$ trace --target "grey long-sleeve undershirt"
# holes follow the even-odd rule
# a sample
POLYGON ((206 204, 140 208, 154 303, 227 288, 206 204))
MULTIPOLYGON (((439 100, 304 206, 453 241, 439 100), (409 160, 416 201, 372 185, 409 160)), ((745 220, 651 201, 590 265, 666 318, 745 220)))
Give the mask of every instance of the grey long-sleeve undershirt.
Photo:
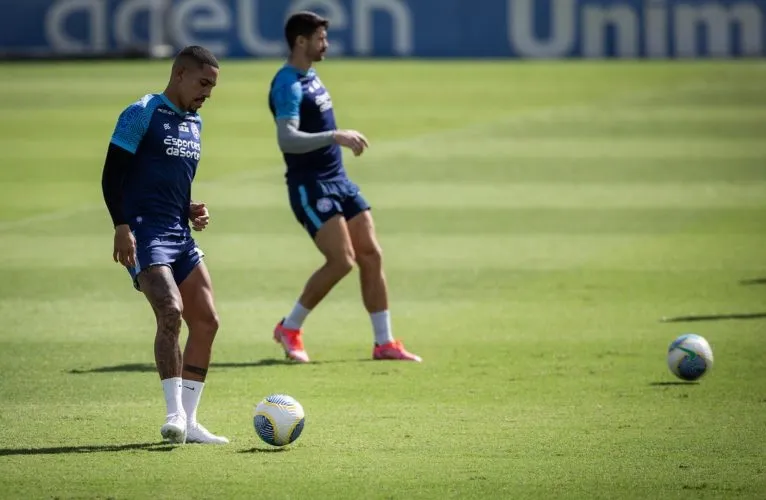
POLYGON ((283 153, 296 154, 301 154, 310 152, 330 145, 334 143, 334 131, 330 131, 317 133, 308 133, 299 130, 299 120, 286 118, 281 118, 277 120, 277 133, 278 145, 283 153))

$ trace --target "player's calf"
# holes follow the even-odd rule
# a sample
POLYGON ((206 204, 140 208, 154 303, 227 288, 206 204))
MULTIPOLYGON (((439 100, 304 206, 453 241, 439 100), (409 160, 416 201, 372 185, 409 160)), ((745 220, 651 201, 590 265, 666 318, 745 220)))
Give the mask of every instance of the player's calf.
MULTIPOLYGON (((352 271, 355 263, 355 256, 344 217, 338 214, 326 221, 318 231, 315 237, 315 243, 318 248, 325 258, 325 262, 309 279, 299 300, 300 304, 308 310, 313 310, 325 296, 331 291, 334 286, 352 271)), ((300 328, 300 325, 289 325, 290 328, 300 328)))
MULTIPOLYGON (((299 303, 309 311, 315 308, 336 285, 353 270, 354 264, 354 258, 350 255, 342 255, 338 256, 329 256, 321 267, 314 272, 307 282, 299 299, 299 303)), ((299 324, 296 328, 300 328, 299 324)))
MULTIPOLYGON (((180 283, 179 290, 185 306, 183 317, 187 325, 189 333, 183 356, 184 369, 183 376, 185 381, 190 380, 204 382, 211 358, 212 346, 219 328, 219 318, 214 303, 212 281, 204 261, 198 261, 180 283)), ((191 254, 196 255, 196 251, 191 254)))
POLYGON ((161 380, 181 375, 181 367, 182 359, 179 344, 179 339, 181 327, 181 320, 182 314, 180 304, 175 303, 171 303, 159 309, 155 309, 157 324, 157 329, 155 339, 155 360, 161 380))
POLYGON ((166 405, 166 422, 161 429, 162 437, 174 443, 183 443, 186 438, 186 416, 182 401, 182 361, 179 340, 183 307, 180 293, 176 284, 170 267, 163 265, 156 265, 143 270, 137 277, 138 282, 142 291, 151 305, 156 317, 157 327, 155 338, 155 358, 163 389, 166 405))
POLYGON ((213 343, 219 328, 219 318, 214 304, 212 282, 208 271, 204 262, 198 261, 187 275, 183 278, 179 287, 182 299, 186 307, 183 316, 189 330, 189 334, 183 357, 182 399, 183 407, 187 417, 187 443, 224 444, 229 442, 227 438, 214 435, 197 421, 197 411, 204 388, 210 362, 213 343))
POLYGON ((170 267, 163 265, 156 265, 143 270, 137 277, 140 287, 153 309, 155 314, 157 325, 155 340, 155 359, 161 380, 181 376, 181 354, 178 342, 181 326, 183 307, 180 293, 176 284, 170 267))
POLYGON ((382 263, 382 251, 378 245, 371 245, 356 251, 356 258, 359 268, 359 274, 362 296, 365 307, 370 314, 388 310, 388 298, 387 285, 382 263))
POLYGON ((187 318, 186 322, 189 333, 186 345, 183 354, 184 369, 183 374, 184 379, 204 381, 212 354, 212 347, 219 328, 219 323, 217 315, 211 314, 201 318, 187 318), (196 367, 196 369, 190 370, 186 367, 196 367))
POLYGON ((360 213, 349 221, 348 226, 350 237, 360 272, 360 281, 363 300, 367 310, 370 314, 388 310, 388 298, 387 285, 383 269, 383 253, 376 236, 371 212, 367 210, 360 213))
POLYGON ((363 300, 365 307, 370 314, 375 342, 373 349, 373 359, 380 360, 403 360, 421 362, 420 357, 406 350, 400 340, 395 339, 391 325, 391 317, 388 307, 388 292, 386 278, 383 269, 383 261, 382 250, 377 240, 373 219, 370 210, 363 210, 350 220, 348 224, 349 232, 360 271, 360 282, 363 300))
POLYGON ((300 297, 289 314, 275 326, 273 337, 276 342, 281 344, 287 358, 297 362, 308 362, 309 358, 303 345, 302 334, 302 325, 309 314, 333 288, 340 281, 352 271, 355 263, 355 256, 343 215, 337 214, 328 219, 318 230, 314 238, 315 243, 325 258, 325 263, 316 271, 312 275, 307 282, 300 297))

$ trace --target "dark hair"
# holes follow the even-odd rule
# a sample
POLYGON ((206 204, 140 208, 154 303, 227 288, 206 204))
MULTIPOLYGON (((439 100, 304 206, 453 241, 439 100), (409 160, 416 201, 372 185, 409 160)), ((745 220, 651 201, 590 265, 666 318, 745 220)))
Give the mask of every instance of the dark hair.
POLYGON ((298 37, 302 36, 307 38, 312 36, 320 27, 328 28, 330 24, 328 20, 312 12, 307 11, 303 11, 291 15, 287 21, 285 27, 285 37, 289 47, 292 51, 298 37))
POLYGON ((200 68, 206 64, 219 69, 219 62, 211 51, 201 46, 193 45, 191 46, 187 46, 178 53, 175 59, 175 63, 182 63, 186 65, 196 64, 200 68))

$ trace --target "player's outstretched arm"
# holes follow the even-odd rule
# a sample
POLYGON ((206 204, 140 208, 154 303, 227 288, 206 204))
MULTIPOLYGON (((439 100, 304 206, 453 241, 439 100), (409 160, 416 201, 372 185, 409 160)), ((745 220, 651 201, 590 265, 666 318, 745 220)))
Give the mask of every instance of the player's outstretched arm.
POLYGON ((299 130, 300 121, 296 118, 279 118, 277 121, 277 138, 280 149, 283 153, 298 154, 302 154, 334 144, 335 140, 335 131, 330 131, 315 133, 308 133, 299 130))
POLYGON ((277 139, 281 152, 289 154, 304 154, 334 144, 349 148, 358 156, 369 146, 367 140, 361 133, 351 130, 335 130, 312 133, 305 132, 300 130, 300 108, 303 92, 300 83, 295 81, 287 81, 275 85, 271 92, 271 98, 274 104, 277 127, 277 139))
POLYGON ((336 143, 353 151, 357 157, 369 146, 366 138, 360 133, 352 130, 337 130, 315 133, 308 133, 299 130, 300 121, 296 118, 278 118, 277 123, 277 136, 279 147, 283 153, 302 154, 336 143))

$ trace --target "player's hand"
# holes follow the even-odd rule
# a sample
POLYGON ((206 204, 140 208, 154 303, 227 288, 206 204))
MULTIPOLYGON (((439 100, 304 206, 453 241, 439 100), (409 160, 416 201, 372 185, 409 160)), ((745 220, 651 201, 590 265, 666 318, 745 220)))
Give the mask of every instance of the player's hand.
POLYGON ((359 132, 352 130, 339 130, 335 132, 335 139, 336 143, 343 147, 351 149, 355 156, 360 156, 369 145, 369 144, 365 136, 359 132))
POLYGON ((136 266, 136 243, 135 238, 128 225, 124 224, 116 227, 115 230, 114 241, 113 260, 131 268, 136 266))
POLYGON ((192 223, 192 228, 196 231, 202 231, 208 225, 210 218, 208 210, 205 203, 192 202, 190 205, 189 217, 192 223))

